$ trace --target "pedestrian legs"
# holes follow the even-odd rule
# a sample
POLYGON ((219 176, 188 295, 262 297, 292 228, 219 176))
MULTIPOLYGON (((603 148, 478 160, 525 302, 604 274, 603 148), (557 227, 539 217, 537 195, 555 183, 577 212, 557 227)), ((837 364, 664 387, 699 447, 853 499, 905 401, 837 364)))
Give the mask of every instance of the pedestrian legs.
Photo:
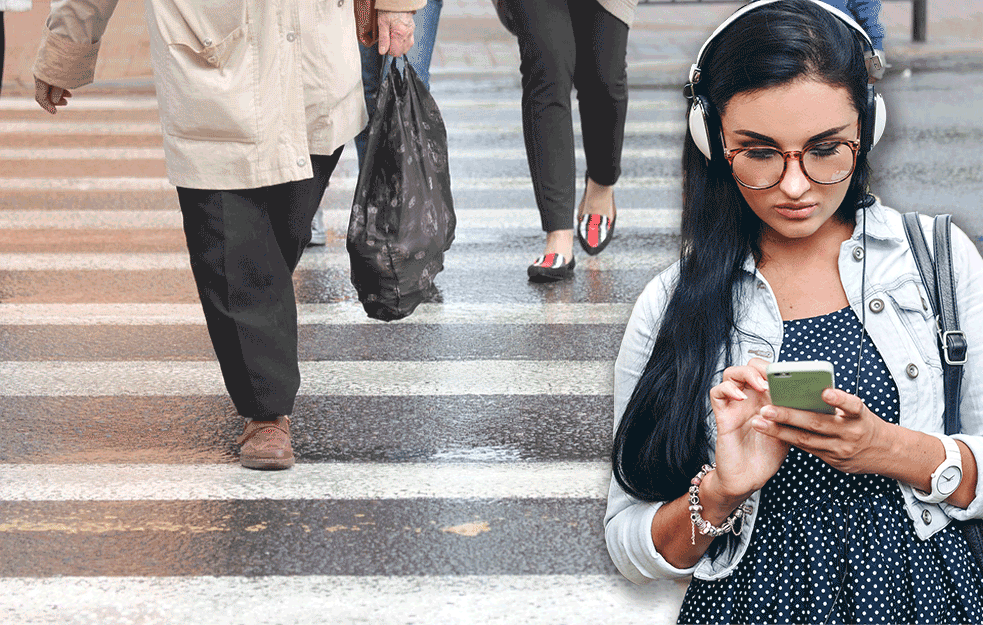
POLYGON ((213 346, 220 364, 226 387, 237 410, 244 417, 260 420, 271 420, 291 413, 300 382, 297 348, 297 311, 292 280, 292 275, 311 236, 311 220, 341 152, 341 147, 331 156, 311 156, 314 176, 309 179, 255 189, 219 190, 178 189, 191 265, 213 346))

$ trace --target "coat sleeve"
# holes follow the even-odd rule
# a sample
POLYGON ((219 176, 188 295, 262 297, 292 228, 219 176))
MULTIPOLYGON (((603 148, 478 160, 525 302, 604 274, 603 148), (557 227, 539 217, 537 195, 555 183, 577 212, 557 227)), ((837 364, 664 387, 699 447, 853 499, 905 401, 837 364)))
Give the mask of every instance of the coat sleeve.
POLYGON ((52 0, 50 13, 43 31, 34 68, 34 76, 52 85, 69 89, 83 86, 93 82, 96 62, 101 41, 110 17, 116 7, 118 0, 52 0))
MULTIPOLYGON (((612 477, 604 522, 607 548, 614 564, 625 577, 636 584, 643 584, 656 579, 682 578, 691 575, 696 568, 678 569, 669 564, 657 551, 651 537, 652 522, 658 510, 665 502, 644 502, 630 497, 612 477)), ((668 297, 671 284, 675 281, 677 266, 672 267, 647 285, 634 308, 625 333, 615 367, 614 402, 616 428, 649 358, 668 297)))
POLYGON ((967 362, 963 367, 964 373, 960 406, 961 433, 952 437, 963 441, 971 450, 977 463, 978 473, 975 498, 965 510, 946 504, 942 504, 944 511, 951 517, 959 521, 983 517, 983 261, 976 247, 962 230, 952 225, 952 253, 956 284, 956 298, 960 329, 965 333, 968 346, 967 362))

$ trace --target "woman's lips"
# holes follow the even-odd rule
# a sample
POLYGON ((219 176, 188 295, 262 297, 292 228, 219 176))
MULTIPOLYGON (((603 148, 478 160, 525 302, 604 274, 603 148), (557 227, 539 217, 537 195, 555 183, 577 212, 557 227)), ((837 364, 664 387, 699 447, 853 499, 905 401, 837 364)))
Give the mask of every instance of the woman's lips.
POLYGON ((817 205, 813 203, 808 204, 789 204, 776 206, 775 209, 779 214, 788 219, 805 219, 809 217, 815 212, 817 205))

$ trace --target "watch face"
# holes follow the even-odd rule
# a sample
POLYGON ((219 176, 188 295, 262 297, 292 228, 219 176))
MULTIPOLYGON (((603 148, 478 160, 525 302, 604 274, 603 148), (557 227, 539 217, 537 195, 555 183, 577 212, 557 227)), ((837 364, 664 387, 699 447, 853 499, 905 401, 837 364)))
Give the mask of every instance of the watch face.
POLYGON ((955 491, 961 481, 961 469, 957 467, 953 466, 945 469, 940 475, 937 482, 938 491, 943 494, 948 495, 955 491))

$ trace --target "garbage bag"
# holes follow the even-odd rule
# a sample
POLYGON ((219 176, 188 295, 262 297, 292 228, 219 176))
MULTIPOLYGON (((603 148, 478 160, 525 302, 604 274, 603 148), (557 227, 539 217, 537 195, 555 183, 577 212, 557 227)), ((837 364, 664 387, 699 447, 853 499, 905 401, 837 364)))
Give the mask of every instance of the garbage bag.
POLYGON ((395 59, 380 88, 376 110, 370 120, 366 148, 354 195, 347 237, 351 268, 351 280, 368 317, 388 321, 406 317, 435 293, 434 278, 443 268, 444 254, 453 242, 456 224, 450 183, 446 130, 436 103, 409 63, 405 64, 405 76, 399 73, 395 59))

